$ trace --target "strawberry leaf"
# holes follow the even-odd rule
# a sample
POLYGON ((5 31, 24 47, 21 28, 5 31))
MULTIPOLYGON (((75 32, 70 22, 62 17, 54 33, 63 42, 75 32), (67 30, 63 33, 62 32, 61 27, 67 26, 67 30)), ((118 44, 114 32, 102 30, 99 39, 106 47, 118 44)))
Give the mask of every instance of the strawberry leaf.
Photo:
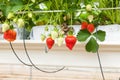
POLYGON ((87 44, 86 43, 86 47, 85 45, 87 51, 90 52, 94 53, 97 52, 97 51, 99 47, 99 46, 96 40, 92 37, 91 37, 87 44))
POLYGON ((88 39, 91 34, 91 33, 86 30, 80 30, 77 35, 78 42, 79 41, 86 41, 88 39))
POLYGON ((106 34, 105 31, 100 30, 96 32, 93 34, 97 39, 99 39, 100 41, 104 41, 105 39, 106 34))
POLYGON ((14 12, 15 12, 23 8, 25 6, 23 5, 16 5, 12 7, 11 11, 14 12))

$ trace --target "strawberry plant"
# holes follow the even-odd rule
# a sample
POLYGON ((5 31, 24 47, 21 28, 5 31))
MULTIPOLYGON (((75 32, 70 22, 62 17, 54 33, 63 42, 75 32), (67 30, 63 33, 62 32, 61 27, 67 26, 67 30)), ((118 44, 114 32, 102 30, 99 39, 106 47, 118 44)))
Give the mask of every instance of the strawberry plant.
POLYGON ((23 28, 23 27, 28 31, 30 32, 33 26, 46 25, 45 30, 46 31, 42 34, 41 34, 40 38, 42 41, 46 40, 46 44, 50 50, 55 43, 55 40, 59 47, 60 46, 65 42, 66 46, 67 47, 71 50, 72 50, 78 40, 80 42, 86 42, 86 46, 85 47, 88 52, 92 52, 94 53, 99 49, 99 45, 97 40, 102 41, 106 40, 105 39, 105 35, 106 35, 105 31, 97 30, 98 25, 104 24, 115 23, 120 23, 119 15, 120 11, 118 10, 113 10, 101 11, 97 8, 115 7, 119 7, 120 2, 117 0, 110 0, 112 1, 104 0, 105 1, 97 0, 27 0, 0 0, 0 12, 1 10, 0 17, 0 22, 2 25, 2 32, 5 32, 12 28, 10 27, 13 26, 13 28, 23 28), (69 31, 70 31, 72 26, 70 26, 75 24, 80 25, 81 23, 80 29, 77 35, 69 35, 69 31), (46 37, 48 36, 46 33, 50 34, 52 36, 48 38, 46 37), (50 26, 48 25, 52 25, 55 26, 51 29, 49 28, 50 26), (14 27, 14 24, 18 25, 16 26, 18 27, 14 27), (63 12, 58 12, 61 11, 63 12), (61 34, 62 31, 62 36, 61 34), (58 27, 59 25, 59 29, 58 27))
POLYGON ((89 5, 87 5, 86 8, 86 10, 89 15, 87 16, 92 15, 92 17, 89 17, 83 20, 83 18, 81 22, 82 22, 80 31, 78 32, 77 37, 78 41, 82 42, 85 41, 86 41, 86 47, 85 45, 86 51, 95 53, 96 52, 98 51, 99 47, 98 41, 96 40, 103 41, 105 40, 105 35, 106 35, 105 31, 97 30, 98 25, 99 23, 98 24, 99 20, 99 15, 101 14, 100 11, 95 11, 99 14, 96 15, 93 11, 91 6, 89 5))

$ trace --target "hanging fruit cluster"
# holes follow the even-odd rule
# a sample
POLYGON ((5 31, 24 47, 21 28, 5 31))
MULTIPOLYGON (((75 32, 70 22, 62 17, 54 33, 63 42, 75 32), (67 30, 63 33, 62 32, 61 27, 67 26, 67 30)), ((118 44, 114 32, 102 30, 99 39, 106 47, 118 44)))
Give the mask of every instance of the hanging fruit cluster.
POLYGON ((99 19, 100 11, 98 10, 91 10, 93 9, 91 5, 89 3, 86 7, 86 11, 82 12, 82 14, 80 14, 81 22, 81 26, 80 30, 77 35, 77 38, 79 42, 86 42, 86 47, 85 45, 86 51, 95 53, 96 52, 98 51, 99 47, 98 41, 104 41, 105 39, 105 35, 106 35, 105 31, 99 30, 97 30, 97 28, 99 24, 99 19), (83 15, 85 15, 84 19, 83 16, 83 15))
POLYGON ((3 38, 8 41, 11 42, 15 40, 16 40, 17 33, 16 32, 13 28, 14 27, 8 24, 9 23, 6 23, 2 24, 2 31, 4 34, 3 33, 3 38))
MULTIPOLYGON (((42 41, 46 40, 46 44, 48 48, 49 49, 50 49, 54 46, 55 42, 56 42, 58 46, 60 46, 65 42, 67 48, 68 46, 68 49, 72 50, 77 41, 77 39, 73 34, 73 29, 71 29, 67 32, 69 33, 65 33, 62 29, 57 29, 57 27, 53 27, 55 28, 51 31, 50 32, 50 33, 47 38, 45 34, 41 34, 41 39, 42 41)), ((46 28, 45 27, 45 29, 46 29, 46 28)), ((48 29, 47 28, 47 30, 48 30, 48 29)))

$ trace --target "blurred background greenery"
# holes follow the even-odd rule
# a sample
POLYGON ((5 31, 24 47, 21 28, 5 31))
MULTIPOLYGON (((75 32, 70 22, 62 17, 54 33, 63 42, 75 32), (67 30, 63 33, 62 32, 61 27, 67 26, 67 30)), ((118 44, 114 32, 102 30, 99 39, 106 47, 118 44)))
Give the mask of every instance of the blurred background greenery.
MULTIPOLYGON (((76 12, 76 10, 81 9, 85 9, 85 7, 87 4, 91 4, 93 7, 104 8, 109 8, 120 7, 120 0, 0 0, 0 23, 4 23, 2 22, 8 21, 10 22, 16 19, 16 20, 22 17, 24 19, 25 23, 26 29, 30 31, 33 26, 38 25, 53 24, 51 25, 63 24, 65 21, 68 25, 73 24, 80 24, 82 20, 81 19, 85 17, 86 17, 87 14, 82 14, 82 12, 76 12), (54 12, 48 13, 35 13, 32 11, 47 11, 49 10, 65 10, 65 12, 57 13, 52 13, 54 12), (7 17, 10 12, 14 13, 14 18, 10 19, 7 19, 7 17), (32 17, 31 18, 27 15, 30 13, 32 13, 32 17), (28 12, 21 14, 18 13, 26 11, 28 12), (71 21, 71 17, 72 19, 72 24, 71 21), (17 13, 19 14, 16 14, 17 13)), ((115 10, 105 10, 100 13, 99 20, 99 25, 114 24, 120 24, 120 10, 113 9, 115 10)))

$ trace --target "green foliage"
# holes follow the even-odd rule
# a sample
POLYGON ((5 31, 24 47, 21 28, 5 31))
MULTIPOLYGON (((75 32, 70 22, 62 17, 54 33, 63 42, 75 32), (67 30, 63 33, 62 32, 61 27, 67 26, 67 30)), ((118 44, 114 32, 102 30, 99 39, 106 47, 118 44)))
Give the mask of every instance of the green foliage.
POLYGON ((95 53, 98 49, 99 47, 98 42, 97 44, 97 40, 104 41, 105 39, 106 34, 105 31, 100 30, 93 33, 94 34, 89 33, 86 29, 84 30, 80 30, 77 35, 77 38, 79 42, 83 42, 84 40, 86 42, 87 41, 86 47, 86 51, 95 53))
MULTIPOLYGON (((120 10, 104 10, 106 11, 102 11, 104 12, 102 13, 104 17, 108 18, 110 20, 111 24, 120 24, 120 18, 119 20, 120 16, 120 10)), ((120 7, 120 0, 99 0, 100 6, 100 8, 107 8, 120 7)))
POLYGON ((96 32, 93 34, 97 39, 99 39, 100 41, 104 41, 105 39, 106 34, 105 31, 100 30, 96 32))
POLYGON ((96 53, 98 50, 99 46, 96 40, 92 37, 91 37, 89 41, 86 45, 87 46, 85 46, 87 51, 89 52, 96 53))
POLYGON ((9 12, 15 12, 21 9, 22 9, 23 5, 23 1, 21 0, 12 0, 8 1, 8 0, 5 2, 6 1, 1 1, 0 6, 1 11, 2 11, 4 16, 7 16, 9 12))
POLYGON ((90 37, 91 33, 86 30, 80 30, 77 35, 78 42, 79 41, 85 41, 90 37))

